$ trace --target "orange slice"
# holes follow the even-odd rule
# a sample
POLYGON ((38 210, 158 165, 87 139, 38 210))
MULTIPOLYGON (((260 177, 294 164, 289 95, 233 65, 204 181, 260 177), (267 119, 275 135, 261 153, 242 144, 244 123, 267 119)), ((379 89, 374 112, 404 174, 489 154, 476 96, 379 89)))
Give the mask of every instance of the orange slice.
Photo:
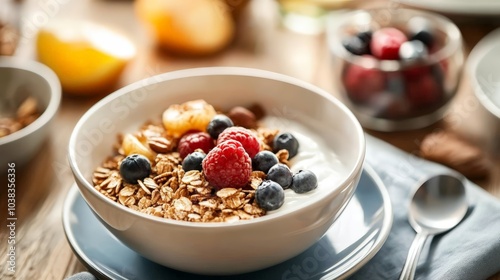
POLYGON ((171 0, 137 0, 135 3, 135 10, 138 15, 143 21, 150 32, 156 39, 157 43, 162 47, 173 52, 188 55, 203 55, 212 53, 220 50, 224 47, 232 40, 235 29, 230 7, 224 1, 218 0, 191 0, 187 1, 171 0))
POLYGON ((132 42, 124 36, 103 26, 88 22, 71 20, 53 20, 39 31, 36 42, 37 53, 39 61, 47 65, 58 75, 65 93, 77 95, 84 95, 101 94, 112 89, 119 79, 126 65, 136 55, 136 49, 132 42))

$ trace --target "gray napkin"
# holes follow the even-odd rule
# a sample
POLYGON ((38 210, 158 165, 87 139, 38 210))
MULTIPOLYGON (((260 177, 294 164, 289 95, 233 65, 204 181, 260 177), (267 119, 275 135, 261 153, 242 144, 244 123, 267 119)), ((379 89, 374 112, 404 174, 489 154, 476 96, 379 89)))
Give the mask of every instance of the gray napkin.
POLYGON ((78 273, 73 275, 65 279, 68 280, 97 280, 97 278, 90 273, 88 272, 80 272, 78 273))
MULTIPOLYGON (((416 274, 415 279, 444 279, 463 280, 485 279, 500 271, 500 201, 473 183, 467 181, 466 190, 470 207, 465 219, 451 231, 431 238, 426 242, 426 246, 422 252, 416 274)), ((404 152, 376 138, 367 135, 367 151, 366 160, 377 172, 387 187, 390 196, 394 214, 394 223, 387 241, 373 259, 349 279, 398 279, 415 233, 407 220, 407 208, 411 190, 420 179, 448 170, 444 167, 404 152)))

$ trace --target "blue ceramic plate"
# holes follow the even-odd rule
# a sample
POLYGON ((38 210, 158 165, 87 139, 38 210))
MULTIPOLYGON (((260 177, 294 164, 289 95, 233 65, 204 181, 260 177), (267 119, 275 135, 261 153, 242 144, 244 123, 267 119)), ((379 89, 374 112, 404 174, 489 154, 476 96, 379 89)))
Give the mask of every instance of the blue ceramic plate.
POLYGON ((392 224, 392 210, 388 194, 382 182, 374 171, 369 167, 365 167, 354 195, 345 210, 335 223, 319 241, 301 254, 282 263, 266 269, 239 275, 219 277, 212 277, 190 274, 171 269, 149 261, 127 247, 114 237, 97 219, 80 194, 76 186, 72 187, 66 199, 63 211, 63 225, 68 240, 74 252, 83 264, 96 276, 101 279, 165 279, 170 280, 177 279, 181 280, 198 279, 236 279, 240 280, 249 279, 330 279, 349 276, 370 260, 382 246, 388 237, 392 224))

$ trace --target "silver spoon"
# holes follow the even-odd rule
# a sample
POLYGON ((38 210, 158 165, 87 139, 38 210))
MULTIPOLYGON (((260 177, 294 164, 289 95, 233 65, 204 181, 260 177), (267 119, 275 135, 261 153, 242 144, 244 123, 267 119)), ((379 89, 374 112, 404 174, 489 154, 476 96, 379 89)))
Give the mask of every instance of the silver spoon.
POLYGON ((409 209, 409 221, 411 225, 417 233, 415 238, 411 245, 407 258, 400 276, 400 280, 410 280, 414 279, 415 272, 420 254, 427 238, 427 237, 445 232, 456 226, 464 217, 468 208, 468 204, 466 199, 465 188, 462 178, 456 175, 446 174, 442 174, 430 178, 425 181, 416 189, 411 201, 409 209))

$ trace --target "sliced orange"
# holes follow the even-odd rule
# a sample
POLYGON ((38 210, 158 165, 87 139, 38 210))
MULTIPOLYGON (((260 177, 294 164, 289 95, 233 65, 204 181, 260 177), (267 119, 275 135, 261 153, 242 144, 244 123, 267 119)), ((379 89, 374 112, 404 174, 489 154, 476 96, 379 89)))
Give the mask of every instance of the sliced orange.
POLYGON ((102 94, 111 89, 117 82, 126 65, 136 55, 136 49, 134 45, 129 39, 113 30, 100 25, 84 21, 68 20, 53 20, 39 31, 36 42, 37 53, 39 61, 47 65, 58 75, 65 93, 80 95, 102 94))
POLYGON ((221 50, 232 40, 235 29, 230 7, 223 1, 219 0, 191 0, 187 1, 171 0, 137 0, 135 3, 136 12, 143 21, 160 46, 164 48, 181 54, 190 55, 203 55, 212 53, 221 50))

